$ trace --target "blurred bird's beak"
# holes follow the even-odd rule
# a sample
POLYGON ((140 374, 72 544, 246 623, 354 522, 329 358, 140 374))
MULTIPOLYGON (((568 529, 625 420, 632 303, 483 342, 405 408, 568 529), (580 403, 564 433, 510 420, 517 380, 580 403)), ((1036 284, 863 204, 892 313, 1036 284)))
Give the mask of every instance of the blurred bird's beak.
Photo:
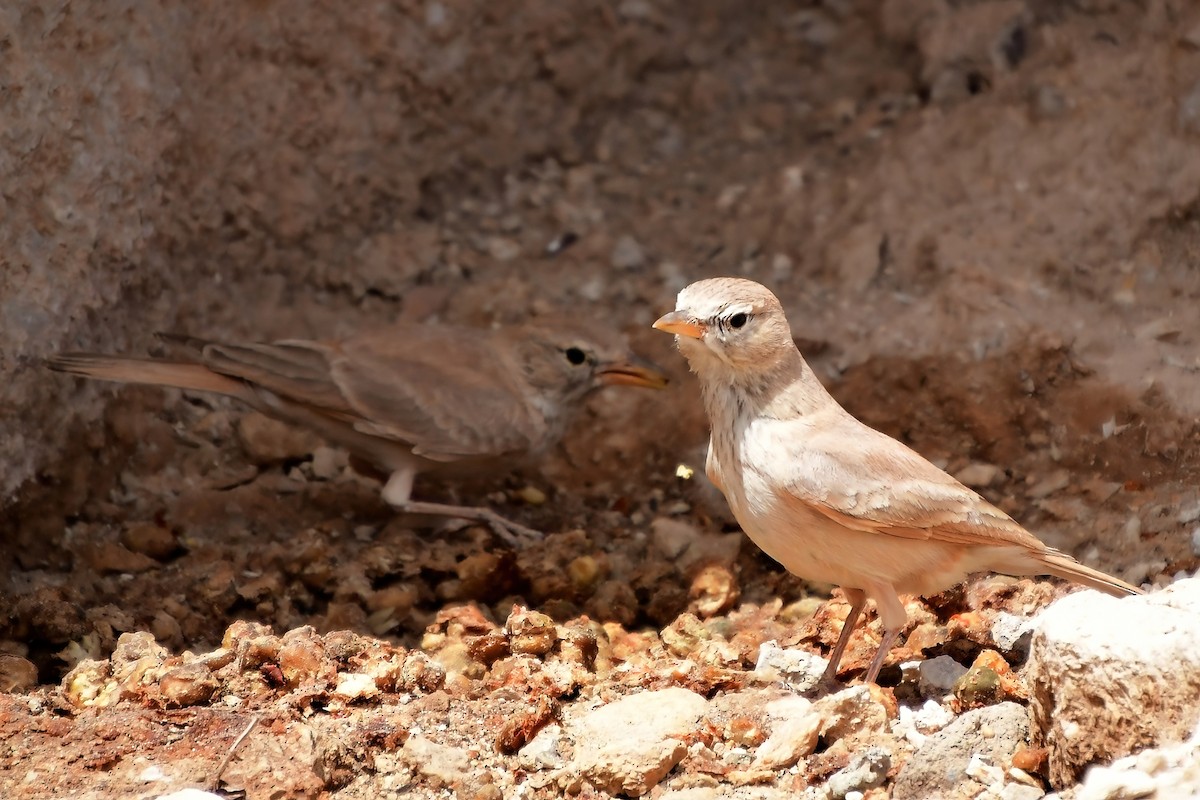
POLYGON ((678 335, 698 339, 702 339, 707 329, 703 324, 690 318, 684 311, 677 310, 668 313, 659 318, 652 326, 656 329, 678 335))
POLYGON ((595 371, 601 385, 618 385, 662 389, 668 384, 668 380, 654 363, 631 354, 621 359, 603 364, 595 371))

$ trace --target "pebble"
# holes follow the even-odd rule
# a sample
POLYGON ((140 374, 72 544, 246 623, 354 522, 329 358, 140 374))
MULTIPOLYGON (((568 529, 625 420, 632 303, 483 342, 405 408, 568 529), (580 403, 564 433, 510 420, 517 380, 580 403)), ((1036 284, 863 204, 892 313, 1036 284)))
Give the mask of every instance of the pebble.
POLYGON ((619 237, 613 249, 611 256, 611 263, 615 268, 623 270, 632 270, 640 268, 645 262, 646 258, 642 246, 631 236, 626 234, 619 237))
POLYGON ((953 477, 969 487, 982 488, 994 485, 1002 474, 1001 468, 993 464, 981 462, 972 462, 957 472, 953 477))
POLYGON ((380 692, 373 677, 362 673, 338 673, 337 682, 334 694, 351 701, 375 696, 380 692))
POLYGON ((193 706, 207 703, 217 691, 218 684, 207 665, 201 662, 196 662, 172 669, 164 674, 159 681, 159 689, 168 706, 175 707, 193 706))
POLYGON ((887 730, 889 723, 887 708, 876 698, 869 685, 857 685, 820 698, 814 704, 817 711, 823 715, 824 723, 821 734, 828 744, 842 739, 855 740, 875 735, 887 730))
POLYGON ((676 560, 700 535, 696 528, 686 522, 668 517, 658 517, 651 522, 652 539, 655 547, 667 560, 676 560))
POLYGON ((328 446, 321 445, 313 448, 311 467, 311 471, 314 477, 321 480, 331 480, 339 475, 347 462, 346 456, 344 452, 328 446))
POLYGON ((771 733, 756 751, 752 767, 774 769, 790 767, 801 758, 811 754, 815 750, 823 721, 822 716, 814 710, 812 702, 797 696, 790 696, 769 703, 766 708, 767 716, 773 720, 771 733))
POLYGON ((1196 557, 1200 557, 1200 526, 1191 533, 1191 545, 1193 553, 1196 557))
POLYGON ((769 640, 760 646, 758 657, 754 670, 755 676, 762 680, 784 680, 797 691, 802 693, 815 689, 820 682, 828 663, 826 659, 804 650, 781 648, 775 640, 769 640))
POLYGON ((1034 499, 1044 498, 1056 493, 1068 487, 1071 482, 1071 475, 1068 470, 1060 469, 1043 478, 1032 485, 1027 491, 1028 496, 1034 499))
POLYGON ((561 767, 563 763, 558 747, 563 731, 562 727, 556 724, 552 724, 544 727, 525 745, 518 752, 518 759, 521 766, 526 769, 533 770, 556 769, 561 767))
POLYGON ((678 687, 638 692, 591 711, 568 726, 568 730, 577 747, 572 769, 604 791, 637 796, 648 792, 687 755, 687 747, 682 737, 697 728, 707 709, 707 702, 700 694, 678 687))
POLYGON ((731 609, 739 595, 739 586, 731 570, 724 565, 712 564, 702 569, 692 581, 689 587, 688 595, 698 615, 707 618, 731 609))
POLYGON ((940 730, 954 720, 954 714, 935 699, 927 699, 923 705, 915 709, 908 706, 899 706, 897 719, 892 723, 892 733, 905 739, 918 748, 926 742, 929 734, 940 730))
POLYGON ((499 236, 488 237, 487 244, 487 250, 489 255, 497 261, 502 262, 510 261, 521 255, 521 248, 520 244, 510 238, 499 236))
POLYGON ((1000 793, 1000 800, 1039 800, 1046 796, 1044 792, 1041 788, 1027 784, 1013 782, 1005 785, 1000 793))
POLYGON ((1001 784, 1004 779, 1003 770, 991 763, 988 759, 977 753, 972 755, 964 772, 968 776, 974 779, 985 786, 990 786, 1001 784))
POLYGON ((505 633, 509 639, 509 646, 513 653, 540 656, 549 653, 559 638, 554 620, 545 614, 515 605, 505 624, 505 633))
POLYGON ((1006 654, 1021 653, 1027 653, 1032 635, 1030 620, 1003 611, 998 613, 993 622, 990 633, 992 640, 1000 651, 1006 654))
POLYGON ((407 740, 399 752, 401 759, 419 773, 426 776, 436 778, 449 785, 460 780, 470 772, 472 761, 469 751, 456 747, 438 744, 419 734, 413 733, 407 740))
POLYGON ((10 654, 0 653, 0 693, 24 692, 37 686, 37 668, 33 663, 22 657, 10 654))
POLYGON ((860 792, 882 785, 892 765, 891 753, 879 746, 870 746, 854 754, 847 766, 834 773, 826 783, 832 797, 838 800, 844 800, 852 792, 860 792))
POLYGON ((319 444, 315 434, 296 428, 257 412, 249 412, 239 419, 236 428, 239 441, 248 459, 254 464, 269 464, 308 456, 319 444))
POLYGON ((951 692, 956 682, 968 672, 968 668, 960 664, 948 655, 942 655, 935 658, 922 661, 918 667, 920 692, 925 696, 944 695, 951 692))
POLYGON ((121 543, 132 552, 141 554, 160 561, 168 557, 177 549, 178 545, 175 535, 170 529, 153 523, 132 523, 120 533, 121 543))

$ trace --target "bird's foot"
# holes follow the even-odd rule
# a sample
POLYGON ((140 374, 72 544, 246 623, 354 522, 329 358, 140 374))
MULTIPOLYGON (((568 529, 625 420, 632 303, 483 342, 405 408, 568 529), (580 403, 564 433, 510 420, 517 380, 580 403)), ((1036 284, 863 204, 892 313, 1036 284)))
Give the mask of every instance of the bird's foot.
POLYGON ((416 514, 425 514, 450 517, 472 521, 486 523, 501 540, 515 549, 520 549, 531 543, 545 539, 542 532, 508 519, 486 507, 459 506, 436 503, 409 501, 398 507, 403 511, 416 514))

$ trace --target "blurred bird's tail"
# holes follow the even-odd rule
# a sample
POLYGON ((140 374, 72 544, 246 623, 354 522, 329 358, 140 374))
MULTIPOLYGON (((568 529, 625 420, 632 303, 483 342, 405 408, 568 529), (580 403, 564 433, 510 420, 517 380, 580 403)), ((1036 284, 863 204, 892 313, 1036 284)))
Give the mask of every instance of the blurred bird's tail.
POLYGON ((50 369, 100 380, 163 386, 198 391, 213 392, 243 398, 247 395, 246 386, 243 382, 215 373, 202 364, 83 353, 64 353, 48 358, 45 363, 50 369))

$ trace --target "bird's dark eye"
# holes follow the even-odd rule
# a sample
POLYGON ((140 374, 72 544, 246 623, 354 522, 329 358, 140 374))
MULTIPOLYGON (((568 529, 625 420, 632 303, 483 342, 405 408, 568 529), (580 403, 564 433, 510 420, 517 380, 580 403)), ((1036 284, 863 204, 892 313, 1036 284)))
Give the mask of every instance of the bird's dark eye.
POLYGON ((565 355, 568 361, 573 365, 582 365, 587 359, 585 352, 580 347, 570 347, 565 350, 565 355))
POLYGON ((735 329, 740 329, 747 323, 749 318, 747 313, 739 312, 732 315, 729 319, 729 325, 735 329))

